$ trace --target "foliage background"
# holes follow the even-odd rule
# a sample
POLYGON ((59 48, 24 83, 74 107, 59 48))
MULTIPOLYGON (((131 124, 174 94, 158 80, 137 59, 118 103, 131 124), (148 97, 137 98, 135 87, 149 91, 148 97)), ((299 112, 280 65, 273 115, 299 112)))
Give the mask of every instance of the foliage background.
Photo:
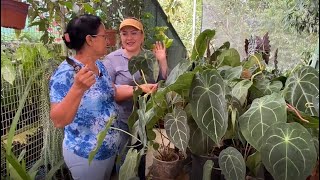
MULTIPOLYGON (((316 44, 319 37, 319 1, 311 0, 304 1, 300 0, 285 0, 281 1, 275 0, 227 0, 223 1, 215 0, 202 0, 197 2, 197 30, 196 37, 202 31, 209 28, 216 29, 216 37, 214 43, 215 47, 219 47, 224 41, 230 41, 232 47, 236 48, 241 55, 242 60, 245 56, 244 45, 244 40, 249 38, 252 34, 262 37, 265 33, 269 33, 271 48, 271 60, 270 67, 273 63, 272 59, 275 51, 278 47, 278 65, 280 70, 292 69, 297 63, 306 63, 310 58, 317 44, 316 44), (302 24, 307 21, 310 23, 302 24)), ((193 0, 180 0, 181 5, 176 12, 170 19, 172 24, 175 28, 190 54, 192 46, 191 44, 192 28, 192 16, 193 0)), ((169 0, 159 0, 159 2, 165 9, 168 5, 169 0)))

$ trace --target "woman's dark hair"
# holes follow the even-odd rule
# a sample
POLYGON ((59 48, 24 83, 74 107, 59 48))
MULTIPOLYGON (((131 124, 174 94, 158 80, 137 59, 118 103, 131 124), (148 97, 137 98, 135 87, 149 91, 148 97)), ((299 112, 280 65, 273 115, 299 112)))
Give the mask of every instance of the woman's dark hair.
POLYGON ((102 22, 100 18, 98 16, 87 14, 83 14, 85 15, 78 16, 74 18, 69 22, 67 26, 66 31, 62 37, 65 43, 68 48, 73 49, 77 51, 81 49, 84 44, 86 40, 86 36, 89 35, 95 35, 98 33, 98 29, 102 22), (68 37, 68 38, 65 37, 69 36, 68 37))

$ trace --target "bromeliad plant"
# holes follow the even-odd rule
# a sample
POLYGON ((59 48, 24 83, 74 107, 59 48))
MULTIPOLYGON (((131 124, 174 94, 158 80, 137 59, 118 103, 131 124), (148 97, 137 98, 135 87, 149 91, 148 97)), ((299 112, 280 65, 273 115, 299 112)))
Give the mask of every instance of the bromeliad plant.
MULTIPOLYGON (((267 33, 263 38, 252 38, 247 41, 247 48, 248 57, 241 61, 239 53, 227 42, 217 49, 212 48, 210 43, 215 34, 215 30, 205 30, 198 36, 190 59, 179 63, 171 72, 168 78, 151 98, 142 105, 139 98, 139 108, 134 110, 131 117, 132 132, 139 132, 145 128, 144 132, 148 141, 154 144, 155 135, 152 129, 159 119, 164 119, 166 132, 171 142, 185 154, 188 147, 193 154, 205 156, 218 156, 219 167, 225 179, 244 179, 248 176, 256 176, 259 168, 263 167, 276 179, 306 179, 315 167, 318 156, 319 106, 319 72, 310 66, 298 66, 283 76, 276 68, 271 72, 266 70, 270 52, 270 47, 267 33), (179 102, 165 100, 173 92, 179 94, 179 102), (136 127, 132 124, 139 124, 139 128, 136 127)), ((127 164, 126 171, 134 172, 134 167, 127 164)), ((129 153, 127 158, 135 159, 139 157, 129 153)))

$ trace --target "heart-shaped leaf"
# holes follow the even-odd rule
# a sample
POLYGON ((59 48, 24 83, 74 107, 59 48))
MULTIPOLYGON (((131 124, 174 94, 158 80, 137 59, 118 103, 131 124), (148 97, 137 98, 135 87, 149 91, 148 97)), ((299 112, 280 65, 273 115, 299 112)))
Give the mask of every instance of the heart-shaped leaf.
POLYGON ((266 131, 264 136, 262 140, 261 153, 262 161, 266 168, 276 180, 297 180, 306 179, 311 173, 315 165, 317 159, 317 155, 312 137, 308 131, 303 126, 298 123, 275 123, 266 131))
POLYGON ((129 148, 131 149, 129 149, 124 162, 122 166, 120 168, 119 175, 119 179, 124 179, 122 180, 129 179, 133 178, 137 176, 136 171, 137 163, 138 165, 139 151, 138 153, 136 149, 129 148))
POLYGON ((193 47, 191 58, 191 60, 193 60, 194 61, 203 57, 205 52, 207 48, 207 45, 214 36, 215 34, 215 30, 214 30, 207 29, 200 33, 200 34, 197 38, 193 47))
POLYGON ((164 126, 169 139, 176 147, 180 150, 185 153, 187 148, 190 137, 190 131, 189 127, 187 123, 187 115, 185 111, 181 108, 174 108, 173 112, 171 113, 166 114, 164 118, 165 122, 164 126))
POLYGON ((284 96, 287 101, 292 105, 299 110, 304 112, 309 113, 314 116, 318 114, 317 113, 314 106, 311 106, 312 102, 314 96, 319 95, 319 72, 315 69, 309 66, 304 66, 293 73, 289 76, 286 82, 284 92, 284 96))
POLYGON ((271 95, 267 95, 261 98, 256 99, 252 102, 251 106, 244 114, 240 116, 239 121, 241 131, 246 140, 255 148, 260 151, 261 144, 261 140, 265 133, 268 128, 273 124, 277 122, 286 122, 287 120, 286 103, 284 99, 278 93, 274 93, 271 95))
POLYGON ((129 72, 132 74, 136 73, 138 71, 143 72, 146 78, 146 81, 149 83, 157 82, 159 74, 160 71, 158 63, 153 53, 149 50, 142 50, 137 56, 133 56, 129 62, 128 65, 129 72))
POLYGON ((190 100, 192 111, 192 115, 196 122, 199 128, 210 137, 213 141, 219 145, 221 139, 227 130, 228 122, 227 105, 225 97, 225 86, 224 82, 222 78, 216 70, 206 70, 200 73, 197 73, 193 79, 190 91, 190 100))
POLYGON ((245 162, 241 153, 236 149, 232 147, 228 147, 220 152, 219 157, 219 166, 221 169, 224 176, 226 180, 243 180, 245 179, 246 171, 246 167, 245 162))
POLYGON ((234 88, 233 88, 231 93, 233 97, 237 98, 240 101, 241 105, 245 105, 244 104, 247 98, 248 90, 251 87, 252 83, 250 80, 244 79, 246 80, 243 80, 237 83, 234 88))

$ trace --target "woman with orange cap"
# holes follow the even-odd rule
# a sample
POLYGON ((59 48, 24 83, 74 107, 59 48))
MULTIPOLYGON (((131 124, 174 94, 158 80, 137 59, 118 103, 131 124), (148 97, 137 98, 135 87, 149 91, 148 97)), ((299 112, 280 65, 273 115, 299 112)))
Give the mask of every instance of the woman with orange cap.
MULTIPOLYGON (((131 17, 123 20, 120 25, 119 29, 122 48, 119 49, 111 53, 106 56, 103 62, 111 78, 111 81, 116 85, 134 85, 133 76, 135 80, 142 78, 140 72, 138 72, 131 74, 128 69, 128 63, 133 56, 137 56, 143 48, 144 38, 144 31, 142 23, 136 18, 131 17)), ((165 45, 161 42, 157 41, 154 46, 153 52, 158 62, 160 70, 159 76, 158 80, 162 80, 166 79, 168 70, 165 45)), ((129 130, 127 123, 133 107, 133 102, 132 98, 122 101, 117 101, 119 112, 118 120, 120 121, 120 128, 128 132, 129 130)), ((121 143, 120 147, 124 149, 124 145, 129 141, 129 137, 126 133, 121 133, 121 143)), ((144 172, 139 172, 140 179, 144 177, 144 172)), ((142 159, 142 164, 144 164, 142 159)), ((122 152, 122 149, 119 151, 122 152)))

